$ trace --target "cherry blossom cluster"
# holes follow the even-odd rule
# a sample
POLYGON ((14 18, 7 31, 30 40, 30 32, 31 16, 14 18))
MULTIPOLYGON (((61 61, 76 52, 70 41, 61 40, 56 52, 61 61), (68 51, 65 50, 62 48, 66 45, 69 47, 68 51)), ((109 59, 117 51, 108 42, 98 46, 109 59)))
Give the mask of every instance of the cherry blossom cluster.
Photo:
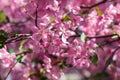
POLYGON ((81 80, 120 80, 120 64, 119 66, 120 60, 120 31, 120 0, 0 0, 0 15, 0 80, 55 80, 59 80, 60 77, 72 69, 76 69, 80 72, 81 80), (86 71, 89 75, 85 74, 86 71))

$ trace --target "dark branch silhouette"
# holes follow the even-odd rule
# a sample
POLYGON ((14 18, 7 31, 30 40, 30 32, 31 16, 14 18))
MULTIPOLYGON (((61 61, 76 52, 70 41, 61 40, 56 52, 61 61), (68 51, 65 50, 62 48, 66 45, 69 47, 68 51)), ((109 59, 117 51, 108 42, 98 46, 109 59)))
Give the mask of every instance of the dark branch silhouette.
POLYGON ((35 25, 38 29, 38 4, 36 2, 37 8, 36 6, 35 17, 35 25))
POLYGON ((5 43, 6 44, 14 42, 19 41, 26 39, 27 39, 32 35, 30 34, 14 34, 13 36, 8 38, 5 43))
POLYGON ((109 65, 110 64, 112 63, 113 59, 113 57, 115 54, 120 48, 120 46, 118 47, 113 51, 111 55, 107 60, 105 64, 105 66, 102 71, 105 72, 107 68, 109 65))
POLYGON ((98 6, 107 2, 109 0, 104 0, 102 1, 97 3, 90 6, 80 6, 80 8, 86 9, 90 9, 94 7, 98 6))

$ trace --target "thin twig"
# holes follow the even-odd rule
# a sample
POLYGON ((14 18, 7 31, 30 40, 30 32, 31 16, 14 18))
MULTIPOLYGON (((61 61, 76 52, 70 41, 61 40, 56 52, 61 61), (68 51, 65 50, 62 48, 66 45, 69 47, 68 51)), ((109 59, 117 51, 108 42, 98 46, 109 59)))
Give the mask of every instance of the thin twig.
POLYGON ((93 36, 87 36, 88 39, 97 38, 106 38, 114 36, 120 36, 117 34, 111 34, 107 35, 103 35, 93 36))
POLYGON ((98 6, 107 2, 109 0, 104 0, 102 1, 97 3, 90 6, 80 6, 80 8, 86 9, 90 9, 94 7, 98 6))
POLYGON ((36 3, 37 6, 36 7, 35 18, 35 25, 38 29, 38 3, 36 3))
POLYGON ((3 79, 6 80, 8 78, 9 74, 10 74, 17 63, 17 61, 10 69, 7 74, 5 78, 3 79))
POLYGON ((109 41, 107 41, 99 45, 99 46, 103 46, 109 44, 111 44, 115 42, 120 41, 120 37, 117 37, 119 38, 109 41))
POLYGON ((114 60, 112 60, 114 55, 115 55, 115 54, 120 48, 120 46, 118 47, 113 51, 111 55, 108 59, 105 64, 105 66, 102 71, 103 72, 106 70, 109 65, 110 64, 112 64, 110 63, 114 60))
POLYGON ((16 56, 21 55, 26 55, 28 53, 32 53, 33 52, 32 49, 28 48, 29 49, 24 49, 21 51, 16 53, 16 56))
MULTIPOLYGON (((119 38, 119 35, 117 34, 111 34, 107 35, 103 35, 93 36, 86 35, 87 40, 88 39, 92 39, 97 38, 95 39, 104 38, 108 38, 114 36, 118 36, 119 38)), ((73 38, 73 40, 76 38, 82 36, 77 34, 75 35, 69 36, 68 40, 69 38, 73 38)), ((103 45, 106 44, 105 42, 103 45)), ((112 40, 112 42, 113 42, 113 41, 112 40)))
POLYGON ((8 38, 5 43, 6 44, 11 43, 17 41, 23 40, 28 38, 32 35, 30 34, 15 34, 14 37, 8 38))
POLYGON ((0 26, 7 25, 5 24, 16 25, 14 26, 18 25, 23 24, 28 21, 32 19, 29 17, 28 17, 23 21, 10 21, 8 16, 6 22, 4 22, 0 23, 0 26))

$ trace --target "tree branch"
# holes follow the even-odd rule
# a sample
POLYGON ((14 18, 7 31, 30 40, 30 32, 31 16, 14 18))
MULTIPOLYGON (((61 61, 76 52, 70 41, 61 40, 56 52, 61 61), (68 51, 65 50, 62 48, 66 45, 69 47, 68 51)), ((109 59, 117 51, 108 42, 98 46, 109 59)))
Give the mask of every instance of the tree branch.
POLYGON ((90 9, 94 7, 98 6, 107 2, 109 0, 104 0, 102 1, 97 3, 90 6, 80 6, 80 8, 86 9, 90 9))
POLYGON ((111 34, 107 35, 103 35, 93 36, 87 36, 88 39, 97 38, 106 38, 114 36, 118 36, 119 38, 119 35, 117 34, 111 34))
POLYGON ((5 78, 3 79, 6 80, 7 80, 7 79, 9 75, 12 71, 12 69, 16 66, 17 62, 10 68, 10 69, 7 74, 5 78))
POLYGON ((115 42, 120 41, 120 37, 117 37, 119 38, 109 41, 107 41, 99 45, 99 46, 103 46, 109 44, 111 44, 115 42))
POLYGON ((16 34, 6 40, 5 44, 11 43, 16 41, 20 41, 28 38, 32 35, 30 34, 16 34))
POLYGON ((115 56, 115 54, 120 48, 120 46, 118 47, 113 51, 111 55, 108 59, 105 64, 105 66, 102 71, 103 72, 106 70, 109 65, 110 64, 111 64, 113 60, 112 61, 114 54, 115 56))
POLYGON ((36 3, 37 7, 36 6, 35 17, 35 25, 38 29, 38 3, 36 3))

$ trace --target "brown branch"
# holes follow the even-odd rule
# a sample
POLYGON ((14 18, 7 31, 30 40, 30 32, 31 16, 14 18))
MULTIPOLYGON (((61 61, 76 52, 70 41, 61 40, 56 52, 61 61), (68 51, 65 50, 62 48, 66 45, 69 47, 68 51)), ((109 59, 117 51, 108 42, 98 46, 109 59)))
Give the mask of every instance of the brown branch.
MULTIPOLYGON (((95 39, 100 38, 108 38, 114 36, 120 37, 119 36, 118 34, 108 34, 106 35, 98 35, 94 36, 86 35, 87 40, 88 39, 90 39, 97 38, 95 39)), ((75 32, 75 35, 69 36, 69 38, 74 37, 72 38, 80 37, 83 32, 84 34, 84 32, 77 28, 73 31, 73 30, 71 31, 75 32)))
POLYGON ((7 24, 18 26, 16 25, 22 24, 32 19, 29 17, 25 18, 27 19, 23 21, 10 21, 8 17, 7 18, 5 22, 1 22, 0 25, 0 27, 4 25, 8 25, 7 24))
POLYGON ((108 58, 102 71, 105 72, 103 71, 107 71, 106 70, 109 65, 110 64, 111 64, 113 60, 112 61, 114 54, 115 56, 115 54, 120 48, 120 46, 118 47, 114 50, 109 58, 108 58))
POLYGON ((6 44, 11 43, 16 41, 20 41, 28 38, 32 35, 30 34, 15 34, 14 36, 7 39, 5 43, 6 44))
POLYGON ((34 51, 32 49, 28 48, 24 49, 19 52, 16 52, 15 56, 16 54, 16 56, 21 55, 26 55, 28 53, 32 53, 34 51))
MULTIPOLYGON (((92 36, 87 35, 86 38, 88 39, 92 39, 97 38, 95 39, 104 38, 108 38, 114 36, 118 36, 119 38, 119 35, 117 34, 111 34, 107 35, 104 35, 92 36)), ((75 38, 82 36, 78 34, 70 36, 69 36, 68 40, 70 38, 76 39, 75 38)))
MULTIPOLYGON (((33 51, 31 49, 28 49, 24 50, 16 54, 16 56, 24 54, 25 56, 27 53, 31 53, 33 51)), ((14 67, 15 67, 18 62, 16 61, 14 65, 12 65, 12 66, 6 75, 7 76, 3 79, 6 80, 7 79, 9 75, 12 71, 14 67)))
POLYGON ((102 1, 97 3, 90 6, 80 6, 80 8, 86 9, 90 9, 94 7, 98 6, 107 2, 109 0, 104 0, 102 1))
POLYGON ((115 42, 120 41, 120 37, 118 37, 118 38, 110 41, 106 41, 103 43, 98 46, 103 46, 114 43, 115 42))
POLYGON ((36 3, 37 7, 36 6, 35 17, 35 25, 38 29, 38 3, 36 3))
POLYGON ((114 36, 118 36, 119 38, 119 35, 117 34, 111 34, 107 35, 103 35, 93 36, 87 36, 88 39, 97 38, 106 38, 114 36))
POLYGON ((10 68, 10 69, 7 74, 5 78, 3 79, 6 80, 7 80, 7 79, 9 75, 12 71, 15 66, 16 66, 17 62, 10 68))

